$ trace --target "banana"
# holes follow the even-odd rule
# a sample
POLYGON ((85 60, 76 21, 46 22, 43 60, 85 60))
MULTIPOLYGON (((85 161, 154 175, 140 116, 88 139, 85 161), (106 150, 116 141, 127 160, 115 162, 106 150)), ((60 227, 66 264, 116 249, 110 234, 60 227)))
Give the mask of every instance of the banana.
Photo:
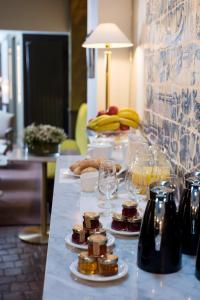
POLYGON ((120 118, 124 118, 132 120, 136 122, 137 123, 141 122, 140 121, 139 116, 136 111, 132 110, 128 109, 130 110, 126 109, 128 110, 119 111, 118 115, 120 118))
POLYGON ((119 118, 120 124, 128 126, 135 128, 138 128, 139 125, 137 121, 136 123, 136 121, 124 118, 119 118))
POLYGON ((101 120, 97 123, 97 125, 101 126, 112 123, 119 122, 119 116, 117 115, 111 115, 109 116, 108 114, 107 118, 105 118, 101 120))
POLYGON ((98 122, 101 122, 99 121, 104 120, 110 116, 106 115, 101 115, 103 116, 99 116, 89 121, 88 126, 90 128, 92 128, 98 124, 98 122))
POLYGON ((97 126, 93 129, 96 131, 113 131, 119 128, 120 127, 120 123, 118 122, 115 122, 101 126, 97 126))
POLYGON ((98 126, 102 126, 116 122, 119 122, 119 116, 115 115, 104 115, 97 117, 89 122, 88 125, 89 128, 94 129, 98 126))
POLYGON ((134 109, 129 107, 124 107, 126 108, 121 108, 119 109, 119 113, 122 112, 135 112, 135 110, 134 109))

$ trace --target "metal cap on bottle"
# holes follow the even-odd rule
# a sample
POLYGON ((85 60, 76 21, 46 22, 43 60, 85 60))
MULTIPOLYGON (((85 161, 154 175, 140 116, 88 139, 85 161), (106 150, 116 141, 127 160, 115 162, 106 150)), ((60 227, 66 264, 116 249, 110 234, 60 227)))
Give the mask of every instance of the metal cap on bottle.
POLYGON ((159 181, 152 183, 150 186, 150 199, 153 200, 164 200, 165 202, 167 201, 174 200, 175 187, 174 186, 171 182, 167 181, 159 181))

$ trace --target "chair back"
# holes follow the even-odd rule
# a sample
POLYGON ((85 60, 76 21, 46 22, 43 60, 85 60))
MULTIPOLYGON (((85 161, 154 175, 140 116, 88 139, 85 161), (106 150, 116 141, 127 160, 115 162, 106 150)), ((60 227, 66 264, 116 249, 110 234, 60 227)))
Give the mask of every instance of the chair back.
POLYGON ((87 105, 86 103, 82 103, 79 109, 76 122, 75 135, 75 139, 78 147, 80 151, 81 155, 85 155, 87 151, 87 142, 88 144, 87 132, 86 128, 87 122, 87 105))
POLYGON ((0 138, 2 139, 6 138, 6 135, 9 128, 10 130, 13 126, 14 115, 12 113, 8 113, 3 111, 0 111, 0 138))

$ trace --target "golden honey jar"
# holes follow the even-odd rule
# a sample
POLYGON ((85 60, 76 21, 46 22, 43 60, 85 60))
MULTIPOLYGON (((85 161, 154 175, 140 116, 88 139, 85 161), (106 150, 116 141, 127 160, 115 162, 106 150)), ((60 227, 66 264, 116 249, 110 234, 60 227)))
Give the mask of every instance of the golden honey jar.
POLYGON ((99 258, 98 261, 98 271, 100 275, 105 276, 112 276, 117 274, 118 272, 118 257, 114 255, 110 254, 107 255, 107 256, 103 258, 99 258))
POLYGON ((107 252, 107 238, 103 235, 99 234, 95 234, 88 237, 88 255, 91 256, 98 257, 105 256, 107 252))
POLYGON ((87 252, 82 252, 79 254, 78 261, 78 271, 81 273, 88 275, 96 274, 98 270, 98 266, 97 259, 94 257, 90 257, 87 252))

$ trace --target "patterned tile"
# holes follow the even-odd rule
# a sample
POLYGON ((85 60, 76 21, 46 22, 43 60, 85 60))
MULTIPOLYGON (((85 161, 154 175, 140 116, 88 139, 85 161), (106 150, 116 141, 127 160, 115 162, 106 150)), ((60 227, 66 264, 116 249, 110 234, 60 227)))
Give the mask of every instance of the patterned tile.
POLYGON ((181 170, 189 170, 200 167, 200 61, 200 0, 146 0, 146 20, 147 30, 146 41, 149 46, 145 48, 145 67, 146 89, 146 104, 144 130, 149 140, 164 146, 172 160, 179 166, 181 170))

